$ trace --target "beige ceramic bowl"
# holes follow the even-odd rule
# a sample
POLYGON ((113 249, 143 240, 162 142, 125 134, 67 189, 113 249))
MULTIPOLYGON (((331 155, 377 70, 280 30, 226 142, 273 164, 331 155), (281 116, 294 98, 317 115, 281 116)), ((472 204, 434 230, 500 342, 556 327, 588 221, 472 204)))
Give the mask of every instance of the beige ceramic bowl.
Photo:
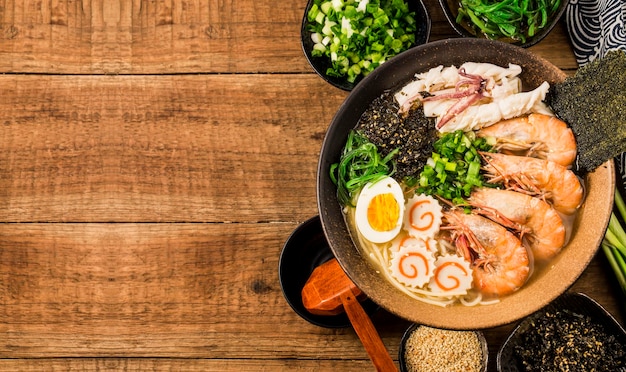
POLYGON ((586 197, 576 220, 571 240, 548 269, 534 274, 520 290, 493 305, 472 307, 452 306, 444 308, 419 302, 400 292, 378 274, 375 269, 360 253, 348 233, 336 195, 336 188, 329 176, 329 167, 338 161, 349 131, 355 127, 360 116, 372 100, 387 90, 397 90, 412 79, 414 74, 442 64, 458 66, 466 61, 489 62, 504 66, 515 62, 523 67, 522 79, 526 89, 532 89, 545 80, 552 84, 565 80, 565 74, 549 62, 520 47, 504 43, 482 39, 463 38, 438 41, 419 46, 401 54, 381 66, 361 82, 350 94, 340 108, 329 127, 321 151, 318 167, 318 207, 323 228, 332 251, 348 275, 368 297, 390 312, 415 323, 449 329, 476 329, 492 327, 510 323, 530 314, 546 305, 565 291, 575 282, 595 255, 606 229, 612 208, 615 185, 615 171, 613 161, 609 161, 585 177, 586 197))

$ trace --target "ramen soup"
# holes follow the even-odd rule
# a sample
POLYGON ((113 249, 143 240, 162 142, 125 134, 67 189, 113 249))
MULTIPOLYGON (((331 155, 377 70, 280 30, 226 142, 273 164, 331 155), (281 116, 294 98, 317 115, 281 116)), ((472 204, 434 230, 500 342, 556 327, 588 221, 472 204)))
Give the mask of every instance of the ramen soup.
POLYGON ((421 301, 444 306, 456 303, 466 305, 489 304, 520 289, 534 273, 546 266, 567 244, 577 212, 584 196, 582 180, 571 170, 576 154, 576 143, 571 129, 554 115, 544 101, 549 85, 545 82, 532 91, 521 91, 520 68, 517 64, 504 67, 483 63, 466 63, 460 66, 440 66, 416 75, 415 79, 397 92, 383 94, 370 105, 349 137, 342 159, 331 169, 344 210, 345 220, 355 244, 377 269, 382 277, 407 295, 421 301))

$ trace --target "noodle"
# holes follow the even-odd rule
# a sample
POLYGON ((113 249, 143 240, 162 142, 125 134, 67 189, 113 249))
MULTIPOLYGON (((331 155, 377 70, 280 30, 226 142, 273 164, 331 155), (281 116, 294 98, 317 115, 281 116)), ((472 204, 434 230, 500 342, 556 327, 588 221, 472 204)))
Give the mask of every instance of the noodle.
MULTIPOLYGON (((374 244, 366 240, 359 234, 351 231, 353 238, 357 240, 358 244, 370 259, 376 266, 379 273, 395 287, 405 294, 414 299, 430 304, 445 307, 457 302, 467 306, 472 306, 476 304, 481 303, 482 297, 479 293, 472 293, 473 301, 464 301, 463 298, 469 295, 466 291, 437 293, 426 289, 414 288, 405 285, 399 282, 395 277, 391 275, 390 269, 391 255, 389 244, 383 245, 374 244)), ((349 221, 348 226, 354 226, 354 209, 346 209, 346 219, 349 221)), ((439 253, 444 254, 448 254, 448 247, 443 244, 437 244, 439 253)))
MULTIPOLYGON (((527 223, 516 222, 514 227, 493 218, 486 223, 475 223, 480 228, 485 225, 495 225, 505 230, 506 234, 496 231, 490 235, 510 236, 511 248, 518 252, 523 248, 528 249, 530 254, 509 255, 517 260, 505 261, 511 266, 505 271, 489 270, 493 259, 507 259, 497 248, 510 249, 506 244, 491 244, 489 253, 477 242, 467 237, 468 233, 450 223, 449 210, 443 214, 440 203, 427 201, 429 192, 417 188, 408 190, 413 193, 404 204, 406 211, 403 219, 395 219, 393 234, 379 238, 388 231, 381 229, 368 230, 369 214, 347 206, 343 209, 345 221, 353 240, 363 256, 368 257, 381 277, 410 298, 423 302, 444 307, 453 304, 464 306, 490 305, 500 301, 497 296, 504 296, 520 288, 534 271, 545 267, 549 262, 540 262, 541 268, 535 265, 533 251, 528 247, 539 231, 548 236, 543 230, 522 231, 513 236, 512 230, 527 223), (442 226, 442 218, 449 223, 442 226)), ((459 125, 468 130, 491 125, 505 118, 517 118, 548 107, 542 102, 549 86, 546 82, 532 92, 522 92, 518 76, 521 72, 520 66, 510 65, 508 69, 488 64, 467 63, 460 69, 440 66, 418 76, 418 80, 408 84, 395 94, 385 93, 370 105, 357 124, 371 142, 387 153, 402 143, 401 161, 415 161, 410 164, 401 163, 402 170, 393 176, 403 189, 412 188, 403 176, 413 175, 429 161, 435 162, 429 155, 433 146, 432 123, 412 120, 431 115, 448 120, 453 130, 459 125), (448 117, 448 110, 456 105, 464 93, 482 96, 482 86, 491 79, 489 100, 481 100, 478 105, 470 104, 454 116, 454 121, 448 117), (411 136, 415 127, 424 131, 411 136), (494 106, 493 112, 485 112, 483 108, 494 106), (497 78, 491 77, 487 70, 497 73, 497 78), (480 115, 473 115, 479 106, 482 110, 480 115), (463 82, 464 91, 458 89, 459 81, 463 82), (476 91, 471 89, 476 82, 480 83, 476 91), (398 103, 403 116, 397 115, 398 103), (472 75, 473 69, 482 69, 472 75), (422 98, 423 91, 430 93, 422 98), (412 157, 412 152, 420 152, 412 157), (440 106, 445 103, 444 111, 440 106)), ((553 168, 537 169, 529 167, 528 174, 542 176, 546 180, 531 187, 547 194, 565 187, 552 177, 546 177, 544 173, 554 174, 553 168)), ((576 214, 558 215, 565 227, 565 242, 561 244, 554 243, 555 250, 567 246, 576 214)), ((527 176, 520 169, 506 177, 527 176)), ((511 192, 518 191, 514 188, 530 186, 523 184, 510 186, 511 192)), ((508 204, 495 212, 502 212, 512 209, 508 204)), ((563 146, 571 152, 570 142, 564 141, 563 146)), ((514 119, 503 123, 512 126, 518 122, 514 119)), ((546 243, 542 249, 554 248, 546 243)), ((471 205, 476 211, 482 205, 471 205)), ((472 237, 476 240, 475 231, 470 231, 472 237)), ((459 220, 462 228, 466 218, 459 220)), ((530 156, 515 154, 518 158, 530 156)), ((532 197, 545 197, 534 193, 532 197)), ((561 198, 568 194, 561 191, 561 198)), ((548 142, 556 142, 546 136, 548 142)))
POLYGON ((484 304, 482 302, 482 294, 476 291, 475 291, 471 294, 474 295, 473 298, 468 296, 464 296, 459 299, 461 304, 465 306, 475 306, 480 304, 484 304))

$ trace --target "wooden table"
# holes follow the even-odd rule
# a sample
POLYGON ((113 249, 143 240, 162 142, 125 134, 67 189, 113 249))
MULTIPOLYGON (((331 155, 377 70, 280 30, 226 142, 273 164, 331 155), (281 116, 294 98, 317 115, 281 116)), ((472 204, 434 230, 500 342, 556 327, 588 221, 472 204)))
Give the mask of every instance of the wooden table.
MULTIPOLYGON (((283 297, 276 272, 283 242, 298 224, 317 214, 315 184, 317 160, 325 129, 347 93, 326 84, 309 67, 299 44, 299 31, 305 0, 286 3, 266 1, 17 0, 0 3, 0 370, 183 370, 187 371, 296 370, 368 370, 372 365, 352 329, 325 329, 309 324, 293 312, 283 297)), ((618 289, 603 256, 599 254, 571 290, 586 292, 624 322, 624 313, 618 289)), ((562 24, 532 50, 572 74, 577 68, 562 24)), ((372 318, 392 356, 397 357, 399 340, 408 323, 382 310, 372 318)), ((454 36, 434 0, 427 4, 433 18, 431 41, 454 36)), ((512 326, 485 330, 494 354, 512 326)))

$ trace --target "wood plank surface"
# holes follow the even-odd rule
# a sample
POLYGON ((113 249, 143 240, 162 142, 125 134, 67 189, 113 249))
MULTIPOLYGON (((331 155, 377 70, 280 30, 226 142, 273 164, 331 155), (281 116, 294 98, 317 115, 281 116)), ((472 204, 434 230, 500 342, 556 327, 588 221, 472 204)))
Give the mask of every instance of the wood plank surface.
POLYGON ((167 221, 209 222, 290 221, 295 217, 302 220, 316 213, 315 176, 319 151, 327 126, 346 94, 329 86, 314 75, 250 75, 244 79, 237 75, 130 76, 56 76, 0 75, 0 96, 7 97, 0 102, 0 202, 0 220, 13 222, 34 221, 108 222, 167 221))
MULTIPOLYGON (((364 371, 372 366, 352 328, 328 329, 311 325, 293 312, 282 295, 277 269, 283 243, 300 223, 317 214, 315 187, 317 159, 327 126, 348 93, 332 87, 313 73, 300 48, 300 25, 306 0, 285 4, 267 0, 0 0, 0 371, 364 371)), ((587 293, 623 322, 626 316, 619 290, 601 253, 570 290, 587 293)), ((577 70, 564 25, 560 24, 545 40, 530 49, 572 75, 577 70)), ((400 338, 408 323, 381 309, 371 317, 392 357, 396 360, 400 338)), ((435 0, 425 2, 432 18, 431 41, 455 36, 435 0)), ((495 369, 495 354, 514 324, 486 330, 491 352, 490 371, 495 369)))
POLYGON ((124 358, 81 358, 71 359, 41 359, 25 361, 21 360, 0 360, 0 369, 9 371, 40 372, 44 370, 52 372, 61 371, 176 371, 196 372, 201 371, 217 371, 230 372, 253 371, 271 372, 281 370, 298 372, 309 371, 365 371, 371 369, 371 362, 367 360, 299 360, 287 359, 247 360, 225 359, 156 359, 136 358, 132 359, 124 358))
MULTIPOLYGON (((63 74, 147 74, 198 73, 308 73, 312 71, 303 55, 300 43, 300 27, 307 0, 290 3, 287 7, 268 0, 207 1, 191 0, 182 1, 106 0, 79 1, 65 0, 46 1, 24 0, 19 1, 1 0, 0 8, 0 71, 63 74)), ((576 63, 571 54, 565 54, 554 48, 555 44, 563 45, 569 43, 561 25, 541 43, 531 48, 565 69, 576 69, 576 63)), ((457 36, 448 24, 435 0, 426 0, 427 8, 432 18, 431 40, 457 36)))
MULTIPOLYGON (((2 301, 0 308, 0 355, 7 357, 133 356, 259 359, 315 358, 321 356, 333 359, 358 359, 366 356, 351 329, 327 330, 309 324, 293 312, 283 298, 277 274, 278 258, 284 241, 296 225, 285 223, 255 224, 34 224, 4 224, 0 229, 0 297, 2 301), (330 344, 336 351, 327 356, 330 344)), ((381 333, 392 348, 397 335, 389 329, 381 333)), ((381 312, 374 319, 387 316, 381 312)))
POLYGON ((276 72, 289 72, 306 71, 307 65, 300 48, 300 24, 306 2, 295 3, 291 6, 282 6, 270 1, 202 1, 198 0, 182 1, 108 0, 79 1, 65 0, 31 1, 5 1, 0 2, 0 53, 7 56, 0 61, 0 70, 42 73, 99 74, 136 74, 185 72, 194 73, 212 71, 235 73, 276 72))
MULTIPOLYGON (((311 325, 294 313, 283 298, 277 274, 278 259, 283 243, 296 225, 287 223, 189 224, 151 224, 0 224, 0 332, 3 336, 0 346, 0 356, 21 358, 94 356, 162 357, 254 359, 288 358, 368 359, 352 329, 326 329, 311 325)), ((619 293, 613 282, 604 273, 609 268, 601 255, 592 264, 572 289, 590 294, 622 321, 623 315, 617 301, 619 293)), ((373 320, 392 356, 397 353, 400 336, 407 323, 382 310, 374 314, 373 320)), ((495 352, 511 326, 486 330, 495 352)))

